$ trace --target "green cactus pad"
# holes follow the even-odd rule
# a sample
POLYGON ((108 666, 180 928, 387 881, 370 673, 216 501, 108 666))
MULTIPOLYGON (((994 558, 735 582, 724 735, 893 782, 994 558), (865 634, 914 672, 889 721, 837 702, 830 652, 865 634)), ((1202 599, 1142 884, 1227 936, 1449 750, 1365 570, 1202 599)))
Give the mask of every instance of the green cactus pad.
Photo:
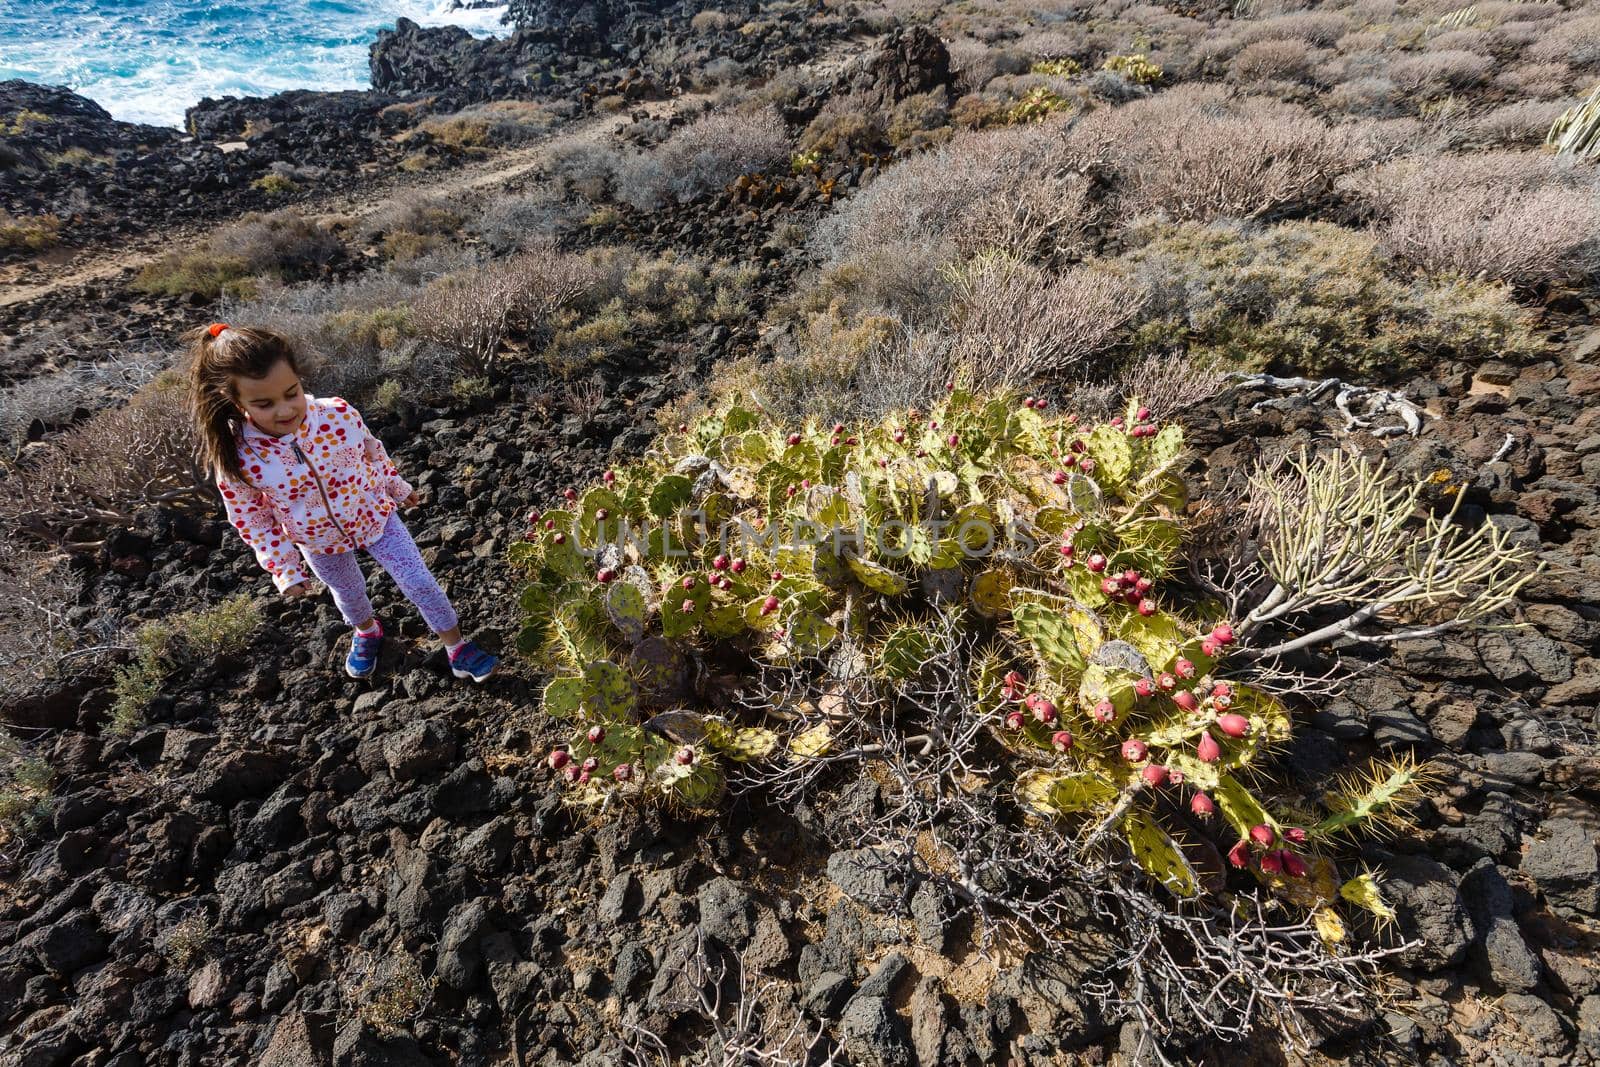
POLYGON ((1084 667, 1079 683, 1078 702, 1085 714, 1089 714, 1101 701, 1109 700, 1116 709, 1117 716, 1113 724, 1120 723, 1134 706, 1137 700, 1134 684, 1136 679, 1130 674, 1110 669, 1095 663, 1090 663, 1084 667))
POLYGON ((1084 657, 1078 642, 1078 636, 1064 615, 1038 602, 1030 601, 1016 605, 1012 615, 1018 634, 1030 644, 1042 662, 1054 668, 1074 675, 1084 668, 1084 657))
POLYGON ((694 586, 688 590, 682 589, 680 583, 675 580, 662 590, 661 620, 664 637, 673 638, 685 636, 701 624, 710 608, 711 590, 703 575, 697 575, 694 586), (683 606, 687 602, 690 606, 690 611, 684 611, 683 606))
POLYGON ((1114 802, 1118 794, 1118 787, 1106 777, 1090 772, 1063 773, 1050 771, 1029 771, 1018 777, 1016 795, 1019 803, 1033 813, 1047 817, 1091 810, 1114 802))
POLYGON ((788 749, 791 761, 797 763, 822 757, 831 750, 833 739, 831 726, 825 720, 793 736, 788 743, 788 749))
POLYGON ((1147 617, 1134 612, 1126 612, 1116 626, 1118 635, 1142 654, 1148 665, 1159 665, 1164 670, 1177 656, 1179 650, 1189 638, 1175 618, 1163 611, 1147 617))
POLYGON ((972 583, 970 597, 974 609, 985 618, 998 618, 1010 609, 1010 595, 1012 583, 1009 573, 1001 569, 988 569, 979 574, 972 583))
POLYGON ((1178 897, 1193 897, 1198 891, 1198 882, 1194 871, 1175 842, 1148 812, 1134 808, 1124 816, 1121 824, 1135 859, 1144 870, 1178 897))
POLYGON ((589 570, 589 564, 578 548, 576 535, 559 531, 544 531, 541 536, 545 565, 563 578, 574 578, 587 575, 589 570), (562 539, 561 543, 557 543, 556 538, 558 534, 562 539))
POLYGON ((1232 775, 1225 774, 1220 776, 1214 791, 1214 798, 1222 814, 1241 838, 1247 837, 1251 828, 1258 825, 1267 825, 1276 829, 1279 825, 1253 795, 1232 775))
POLYGON ((568 676, 553 678, 545 688, 543 703, 544 711, 554 717, 560 719, 569 719, 579 716, 582 705, 590 694, 589 686, 585 678, 568 676))
POLYGON ((757 727, 746 727, 730 730, 725 737, 718 740, 717 747, 731 759, 740 762, 746 762, 768 758, 778 745, 778 739, 776 733, 768 729, 757 727))
POLYGON ((906 625, 895 628, 884 641, 879 654, 879 660, 884 676, 893 680, 904 680, 912 677, 920 671, 928 659, 932 649, 932 642, 927 629, 915 626, 906 625))
POLYGON ((845 557, 845 561, 851 572, 863 585, 874 591, 887 596, 898 596, 904 594, 909 587, 907 580, 899 574, 889 569, 850 553, 845 557))
POLYGON ((1339 888, 1339 896, 1349 902, 1368 911, 1382 922, 1390 922, 1396 918, 1396 912, 1383 898, 1379 885, 1375 876, 1369 872, 1346 880, 1339 888))
POLYGON ((1132 442, 1126 431, 1106 424, 1097 424, 1088 436, 1086 442, 1089 453, 1095 461, 1094 480, 1104 487, 1117 488, 1127 481, 1133 467, 1132 442))
POLYGON ((732 638, 750 629, 746 623, 746 610, 744 605, 736 603, 713 606, 707 613, 703 625, 707 634, 715 638, 732 638))
POLYGON ((689 503, 692 498, 693 481, 688 477, 680 474, 665 474, 659 479, 649 494, 649 507, 651 514, 658 518, 667 518, 689 503))
POLYGON ((507 551, 506 561, 514 567, 525 568, 535 566, 542 557, 542 552, 538 543, 530 541, 519 541, 512 544, 507 551))
POLYGON ((644 594, 634 585, 625 581, 613 583, 607 590, 605 603, 608 616, 628 644, 636 644, 644 637, 648 616, 644 594))
POLYGON ((641 691, 655 701, 670 699, 687 687, 688 669, 687 658, 667 641, 659 637, 650 636, 640 642, 629 654, 629 666, 641 691))
POLYGON ((838 636, 838 628, 816 615, 809 612, 801 612, 791 616, 788 621, 788 632, 787 641, 797 653, 804 655, 815 655, 827 648, 838 636))
POLYGON ((597 660, 586 665, 584 669, 584 679, 590 691, 587 701, 588 709, 602 719, 611 720, 621 719, 630 715, 633 707, 634 697, 633 683, 626 673, 616 664, 608 660, 597 660))
POLYGON ((676 800, 689 809, 697 811, 711 810, 721 798, 727 783, 720 771, 702 758, 693 765, 689 773, 676 779, 671 786, 676 800))

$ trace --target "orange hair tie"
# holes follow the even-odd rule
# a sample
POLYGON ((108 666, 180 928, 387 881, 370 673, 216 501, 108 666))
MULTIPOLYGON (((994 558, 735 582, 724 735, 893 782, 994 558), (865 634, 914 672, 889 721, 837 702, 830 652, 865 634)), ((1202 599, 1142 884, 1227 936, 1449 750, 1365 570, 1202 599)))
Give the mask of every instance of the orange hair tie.
POLYGON ((214 339, 224 330, 229 328, 227 323, 218 322, 210 325, 209 330, 210 336, 214 339))

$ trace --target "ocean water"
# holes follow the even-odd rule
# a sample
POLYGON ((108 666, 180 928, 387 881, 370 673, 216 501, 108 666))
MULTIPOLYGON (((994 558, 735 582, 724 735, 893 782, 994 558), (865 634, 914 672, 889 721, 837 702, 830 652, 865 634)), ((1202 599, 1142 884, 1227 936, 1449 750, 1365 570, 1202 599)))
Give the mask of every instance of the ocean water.
POLYGON ((102 105, 117 119, 181 128, 184 110, 204 97, 266 95, 289 89, 347 89, 368 87, 368 48, 380 28, 391 28, 402 15, 425 26, 460 25, 479 37, 510 33, 499 21, 504 8, 449 11, 450 0, 236 0, 232 2, 177 2, 173 0, 0 0, 0 80, 16 78, 47 84, 63 84, 102 105))

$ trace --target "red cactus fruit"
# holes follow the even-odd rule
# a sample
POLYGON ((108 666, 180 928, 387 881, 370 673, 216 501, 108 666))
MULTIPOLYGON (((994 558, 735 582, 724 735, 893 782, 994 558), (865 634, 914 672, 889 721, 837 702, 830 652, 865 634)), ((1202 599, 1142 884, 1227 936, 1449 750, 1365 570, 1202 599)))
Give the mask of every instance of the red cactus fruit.
POLYGON ((1065 752, 1072 748, 1074 741, 1072 734, 1068 731, 1064 730, 1059 730, 1052 734, 1051 744, 1054 749, 1059 752, 1065 752))
POLYGON ((1181 785, 1185 780, 1185 775, 1181 770, 1175 769, 1170 769, 1169 774, 1169 779, 1172 785, 1181 785))
POLYGON ((1156 602, 1148 598, 1143 598, 1138 601, 1137 609, 1140 615, 1146 617, 1154 616, 1158 609, 1156 602))
POLYGON ((1272 851, 1261 856, 1259 862, 1260 868, 1264 873, 1276 875, 1283 872, 1283 853, 1276 851, 1272 851))
POLYGON ((1139 572, 1131 568, 1124 571, 1120 577, 1125 584, 1135 585, 1139 581, 1140 577, 1139 572))
POLYGON ((798 487, 792 484, 786 488, 786 495, 792 498, 798 491, 798 487))
POLYGON ((567 766, 570 761, 570 755, 566 750, 557 748, 552 750, 547 758, 548 765, 554 770, 558 771, 567 766))
POLYGON ((1096 467, 1095 461, 1092 458, 1086 457, 1079 461, 1079 469, 1085 473, 1092 473, 1096 467))
POLYGON ((691 590, 695 587, 697 580, 693 575, 683 577, 681 584, 681 588, 686 591, 691 590))
POLYGON ((1109 423, 1112 427, 1121 428, 1125 425, 1125 421, 1121 416, 1117 416, 1110 419, 1109 423))
POLYGON ((1058 717, 1058 710, 1056 705, 1048 699, 1041 699, 1038 703, 1034 704, 1031 709, 1036 719, 1046 725, 1054 724, 1058 717))
POLYGON ((566 540, 566 535, 562 532, 555 532, 552 538, 553 542, 558 545, 564 544, 566 540))
POLYGON ((1221 750, 1219 745, 1207 730, 1202 734, 1197 746, 1197 756, 1202 762, 1209 763, 1217 762, 1221 755, 1221 750))
POLYGON ((608 510, 604 508, 597 508, 595 514, 595 518, 600 521, 606 520, 609 516, 608 510))
POLYGON ((1074 453, 1083 453, 1086 449, 1086 445, 1084 441, 1080 439, 1076 439, 1069 443, 1069 450, 1074 453))
POLYGON ((1174 664, 1174 672, 1179 678, 1190 679, 1194 677, 1196 673, 1196 669, 1195 664, 1185 658, 1179 657, 1174 664))
POLYGON ((681 747, 675 752, 674 757, 675 762, 680 765, 688 765, 694 762, 696 754, 692 746, 685 745, 681 747))
POLYGON ((716 570, 720 571, 728 569, 731 562, 729 558, 724 554, 719 554, 712 560, 712 567, 716 570))
POLYGON ((1023 400, 1023 406, 1028 409, 1033 409, 1035 401, 1033 397, 1029 396, 1023 400))
POLYGON ((603 473, 602 478, 603 482, 607 484, 615 483, 616 475, 613 470, 608 470, 603 473))
POLYGON ((1059 549, 1059 553, 1064 559, 1067 565, 1070 567, 1075 550, 1070 544, 1062 544, 1059 549))
POLYGON ((587 731, 587 740, 592 744, 598 745, 603 743, 605 736, 605 730, 603 725, 596 724, 587 731))
POLYGON ((836 446, 840 443, 841 439, 839 435, 835 434, 831 436, 830 441, 831 444, 836 446))
POLYGON ((1064 485, 1068 479, 1066 472, 1058 470, 1052 477, 1053 484, 1058 485, 1064 485))
POLYGON ((1242 839, 1231 848, 1228 854, 1228 860, 1233 867, 1243 869, 1249 864, 1249 844, 1247 840, 1242 839))
POLYGON ((837 435, 845 433, 846 426, 842 423, 837 423, 832 427, 832 432, 837 435))
POLYGON ((784 576, 782 571, 777 570, 773 570, 770 575, 771 580, 775 582, 783 580, 784 576))
POLYGON ((1143 577, 1139 577, 1134 584, 1135 591, 1143 596, 1149 593, 1153 588, 1153 583, 1150 579, 1143 577))
POLYGON ((929 423, 929 428, 933 430, 939 429, 940 423, 936 420, 931 420, 929 423))
POLYGON ((802 488, 809 489, 812 483, 811 483, 810 479, 802 479, 801 486, 802 488))
POLYGON ((1141 698, 1147 698, 1154 694, 1154 684, 1151 679, 1145 678, 1140 678, 1135 683, 1134 688, 1137 696, 1141 698))
POLYGON ((585 772, 591 772, 598 767, 598 759, 592 756, 585 759, 582 764, 582 770, 585 772))
POLYGON ((1141 777, 1148 786, 1158 788, 1168 783, 1169 776, 1169 770, 1164 766, 1152 764, 1146 766, 1141 772, 1141 777))
POLYGON ((789 446, 793 446, 797 445, 801 442, 802 438, 799 433, 792 433, 787 436, 786 441, 789 446))
POLYGON ((760 612, 761 616, 766 616, 775 612, 779 606, 779 601, 777 597, 773 596, 768 596, 763 602, 760 612))
POLYGON ((691 614, 695 612, 696 608, 696 602, 692 599, 685 599, 682 603, 680 608, 681 614, 691 614))
POLYGON ((1146 407, 1141 406, 1137 411, 1135 417, 1138 422, 1144 422, 1148 420, 1151 414, 1150 410, 1146 407))
POLYGON ((1216 811, 1215 803, 1207 794, 1198 792, 1193 795, 1190 804, 1191 812, 1196 816, 1207 820, 1214 815, 1216 811))
POLYGON ((1171 673, 1163 672, 1156 679, 1157 684, 1161 690, 1170 691, 1176 688, 1177 680, 1171 673))
POLYGON ((544 523, 544 527, 547 531, 555 529, 555 521, 552 519, 547 519, 544 523))
POLYGON ((1250 829, 1250 838, 1261 846, 1266 847, 1272 845, 1276 839, 1276 834, 1272 827, 1265 824, 1257 824, 1250 829))
POLYGON ((1231 685, 1226 682, 1216 682, 1212 688, 1212 696, 1216 697, 1231 696, 1233 692, 1231 685))
POLYGON ((742 574, 748 565, 743 558, 736 558, 731 561, 730 568, 734 574, 742 574))
POLYGON ((1047 398, 1040 398, 1036 400, 1035 405, 1036 410, 1042 410, 1047 407, 1048 402, 1047 398))
POLYGON ((1116 718, 1116 710, 1114 704, 1108 700, 1102 700, 1094 706, 1092 714, 1096 721, 1106 725, 1116 718))
POLYGON ((1225 711, 1232 705, 1232 697, 1227 695, 1211 697, 1213 705, 1218 711, 1225 711))
POLYGON ((1101 580, 1101 584, 1102 592, 1109 597, 1115 597, 1119 595, 1121 591, 1121 585, 1117 578, 1108 577, 1101 580))
POLYGON ((1180 708, 1189 712, 1195 712, 1199 706, 1198 700, 1193 692, 1189 690, 1179 690, 1172 695, 1173 702, 1180 708))
POLYGON ((685 423, 680 423, 677 428, 678 432, 683 433, 688 432, 689 426, 685 423))
POLYGON ((1201 650, 1204 655, 1210 658, 1215 658, 1221 650, 1221 646, 1212 638, 1208 636, 1201 640, 1201 650))
POLYGON ((563 497, 570 502, 577 499, 578 495, 575 489, 569 487, 563 491, 563 497))
POLYGON ((1284 872, 1294 878, 1304 878, 1308 873, 1308 866, 1301 857, 1285 850, 1281 855, 1284 872))
POLYGON ((1095 553, 1090 555, 1086 562, 1086 566, 1089 571, 1093 573, 1102 573, 1106 568, 1107 564, 1107 560, 1105 556, 1099 553, 1095 553))
POLYGON ((898 429, 893 432, 892 438, 895 443, 904 443, 906 436, 904 429, 898 429))
POLYGON ((631 781, 633 774, 632 764, 624 763, 618 765, 614 768, 612 773, 614 780, 620 783, 631 781))
POLYGON ((1123 758, 1131 762, 1139 762, 1147 758, 1148 748, 1144 742, 1136 738, 1131 738, 1124 741, 1121 747, 1121 753, 1123 758))
POLYGON ((1221 644, 1225 646, 1231 644, 1235 638, 1233 628, 1227 623, 1216 625, 1210 635, 1221 644))
POLYGON ((1004 721, 1007 728, 1013 730, 1020 730, 1024 727, 1026 720, 1024 713, 1019 710, 1014 710, 1006 714, 1004 721))
POLYGON ((582 774, 580 767, 576 764, 569 763, 563 768, 562 773, 566 780, 570 783, 578 782, 582 774))
POLYGON ((1250 721, 1247 717, 1236 714, 1224 714, 1217 717, 1217 726, 1225 734, 1230 737, 1239 738, 1246 736, 1250 728, 1250 721))
POLYGON ((526 521, 531 525, 537 523, 542 518, 542 512, 535 508, 528 513, 526 521))
POLYGON ((596 580, 603 584, 608 583, 614 580, 616 576, 615 572, 608 568, 601 568, 596 575, 596 580))
POLYGON ((1284 830, 1283 834, 1286 840, 1296 844, 1303 844, 1307 841, 1308 837, 1307 831, 1303 828, 1299 827, 1289 827, 1284 830))

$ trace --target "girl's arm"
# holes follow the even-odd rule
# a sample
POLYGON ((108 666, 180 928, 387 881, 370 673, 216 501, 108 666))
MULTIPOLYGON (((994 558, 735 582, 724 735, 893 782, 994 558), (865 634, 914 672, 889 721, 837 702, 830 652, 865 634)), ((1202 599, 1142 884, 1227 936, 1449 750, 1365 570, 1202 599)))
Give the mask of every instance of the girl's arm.
POLYGON ((254 552, 259 563, 271 575, 277 589, 281 592, 308 579, 301 555, 285 534, 264 495, 252 487, 235 482, 225 477, 219 477, 218 483, 229 521, 254 552))
POLYGON ((383 480, 383 490, 397 503, 405 501, 413 493, 413 487, 400 474, 381 441, 371 433, 357 410, 346 403, 347 409, 368 460, 377 467, 383 480))

